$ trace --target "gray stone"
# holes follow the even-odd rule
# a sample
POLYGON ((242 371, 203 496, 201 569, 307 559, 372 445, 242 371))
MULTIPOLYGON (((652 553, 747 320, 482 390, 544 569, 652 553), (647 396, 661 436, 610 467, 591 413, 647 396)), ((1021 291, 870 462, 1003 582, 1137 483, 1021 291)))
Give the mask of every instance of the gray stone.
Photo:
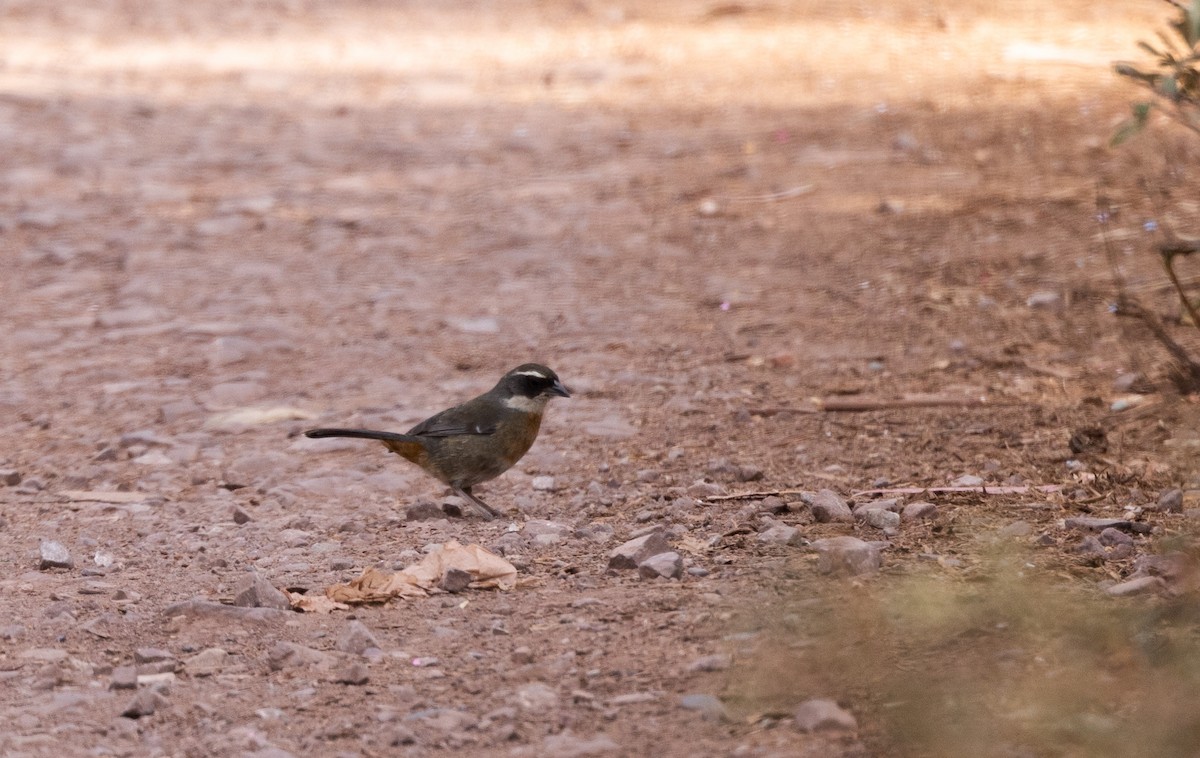
POLYGON ((656 530, 649 533, 628 541, 610 551, 608 566, 609 570, 635 569, 648 558, 671 550, 669 543, 660 531, 656 530))
POLYGON ((248 523, 253 520, 250 514, 240 506, 235 505, 232 510, 232 519, 235 524, 242 525, 248 523))
POLYGON ((558 490, 558 485, 554 477, 550 476, 536 476, 531 479, 530 484, 531 488, 535 491, 539 491, 552 492, 558 490))
POLYGON ((121 716, 132 719, 137 719, 154 714, 160 708, 165 706, 167 702, 165 697, 158 691, 152 688, 145 688, 138 692, 126 708, 122 711, 121 716))
POLYGON ((439 588, 450 593, 457 593, 466 590, 474 579, 473 575, 468 571, 462 569, 450 567, 445 571, 439 583, 439 588))
POLYGON ((530 519, 523 525, 522 532, 526 537, 533 538, 545 535, 550 535, 560 537, 565 537, 571 535, 574 530, 566 524, 559 522, 540 519, 530 519))
POLYGON ((545 758, 583 758, 611 754, 620 752, 621 748, 613 739, 604 734, 598 734, 590 738, 584 738, 578 737, 568 731, 548 736, 544 739, 541 751, 539 755, 545 758))
POLYGON ((337 683, 356 686, 364 685, 369 682, 369 673, 365 663, 354 661, 340 668, 333 677, 333 681, 337 683))
POLYGON ((1078 544, 1072 548, 1072 552, 1093 560, 1099 562, 1103 561, 1108 555, 1099 539, 1093 535, 1086 535, 1078 544))
POLYGON ((1157 576, 1145 576, 1128 580, 1109 587, 1106 591, 1108 595, 1116 597, 1129 596, 1150 593, 1159 591, 1166 586, 1165 580, 1157 576))
POLYGON ((1042 291, 1037 291, 1028 296, 1026 303, 1027 307, 1031 309, 1055 309, 1061 304, 1061 298, 1060 294, 1054 291, 1044 290, 1042 291))
POLYGON ((208 600, 204 598, 193 598, 168 605, 164 610, 164 615, 169 617, 216 618, 228 621, 235 620, 263 624, 282 620, 290 616, 290 611, 261 607, 256 608, 238 607, 208 600))
POLYGON ((365 624, 358 620, 352 620, 336 641, 336 649, 350 654, 361 656, 370 648, 379 649, 381 646, 372 632, 365 624))
POLYGON ((867 501, 859 504, 853 509, 856 515, 861 511, 875 509, 895 512, 900 513, 902 505, 899 499, 892 498, 888 499, 884 499, 867 501))
POLYGON ((407 521, 417 521, 443 519, 447 515, 438 504, 425 500, 420 500, 405 508, 405 517, 407 521))
POLYGON ((1157 510, 1170 513, 1183 513, 1184 492, 1180 488, 1168 490, 1163 492, 1158 499, 1156 505, 1157 510))
POLYGON ((985 485, 985 480, 980 476, 968 474, 964 474, 950 482, 950 486, 959 487, 978 487, 985 485))
POLYGON ((852 576, 873 573, 880 569, 882 561, 880 547, 851 536, 841 536, 816 540, 810 546, 818 552, 818 560, 817 569, 819 573, 852 576))
POLYGON ((892 511, 880 508, 864 508, 859 510, 855 513, 855 517, 868 525, 878 529, 894 529, 899 526, 901 519, 900 514, 892 511))
POLYGON ((45 540, 40 543, 39 550, 39 569, 44 570, 55 568, 61 568, 68 569, 73 568, 73 560, 67 548, 57 541, 45 540))
POLYGON ((764 544, 796 545, 803 544, 804 540, 798 529, 789 525, 779 524, 775 524, 757 535, 757 542, 764 544))
POLYGON ((175 656, 169 651, 164 649, 149 647, 143 647, 135 650, 134 655, 134 662, 140 664, 174 660, 175 656))
POLYGON ((22 480, 22 475, 17 470, 11 469, 0 469, 0 484, 7 486, 16 486, 20 484, 22 480))
POLYGON ((119 666, 113 669, 110 681, 109 688, 114 690, 123 689, 128 689, 132 690, 137 688, 137 669, 133 666, 119 666))
POLYGON ((921 501, 910 503, 905 506, 901 514, 902 521, 909 522, 913 521, 933 519, 937 517, 939 512, 938 507, 933 503, 921 501))
POLYGON ((559 696, 553 688, 541 682, 532 682, 521 686, 515 691, 515 702, 521 709, 545 713, 558 706, 559 696))
POLYGON ((794 714, 794 725, 803 732, 811 732, 823 730, 857 730, 857 722, 853 714, 837 705, 833 700, 817 698, 805 701, 798 706, 794 714))
POLYGON ((224 667, 228 658, 228 652, 221 648, 213 647, 204 650, 184 660, 185 669, 188 674, 195 677, 206 677, 220 673, 224 667))
POLYGON ((1132 528, 1132 522, 1122 519, 1081 516, 1064 519, 1066 528, 1081 531, 1101 532, 1105 529, 1111 528, 1128 531, 1132 528))
POLYGON ((330 668, 338 662, 338 657, 330 653, 317 650, 293 643, 281 641, 277 643, 267 652, 267 663, 270 670, 275 671, 291 668, 330 668))
POLYGON ((681 554, 672 551, 651 556, 640 563, 638 567, 639 577, 643 579, 653 579, 657 578, 678 579, 682 576, 683 568, 683 560, 681 554))
POLYGON ((723 488, 716 484, 702 481, 697 481, 688 487, 686 492, 688 496, 697 499, 721 495, 724 491, 723 488))
POLYGON ((731 656, 727 654, 714 654, 695 659, 687 667, 688 672, 712 672, 727 670, 731 664, 731 656))
POLYGON ((814 520, 820 523, 840 522, 851 523, 855 520, 853 513, 844 500, 836 493, 828 489, 823 489, 814 494, 808 504, 814 520))
POLYGON ((1111 527, 1103 529, 1099 536, 1099 541, 1103 546, 1133 545, 1134 541, 1133 537, 1123 531, 1111 527))
POLYGON ((233 603, 235 606, 249 608, 270 608, 280 610, 290 610, 291 606, 290 600, 286 594, 277 588, 264 576, 258 573, 254 572, 242 582, 233 603))
POLYGON ((695 693, 682 696, 679 700, 679 705, 682 709, 700 712, 704 718, 714 720, 726 720, 728 716, 724 705, 720 699, 710 694, 695 693))

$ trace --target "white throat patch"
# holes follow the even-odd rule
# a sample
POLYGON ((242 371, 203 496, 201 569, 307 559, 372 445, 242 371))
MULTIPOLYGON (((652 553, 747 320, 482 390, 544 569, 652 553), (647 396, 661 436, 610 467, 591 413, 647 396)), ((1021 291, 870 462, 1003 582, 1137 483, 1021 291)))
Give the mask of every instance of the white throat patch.
POLYGON ((544 394, 533 398, 524 397, 526 396, 515 395, 504 400, 504 404, 509 408, 520 411, 530 413, 543 411, 550 398, 544 394))

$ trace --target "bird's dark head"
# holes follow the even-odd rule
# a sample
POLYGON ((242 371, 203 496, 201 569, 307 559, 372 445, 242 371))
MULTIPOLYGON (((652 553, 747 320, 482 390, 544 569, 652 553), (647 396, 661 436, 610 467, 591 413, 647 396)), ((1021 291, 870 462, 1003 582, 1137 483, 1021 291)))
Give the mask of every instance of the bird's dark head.
POLYGON ((543 365, 532 363, 527 363, 510 370, 500 381, 493 391, 504 396, 506 404, 516 409, 530 411, 541 411, 552 397, 571 397, 569 392, 554 371, 543 365))

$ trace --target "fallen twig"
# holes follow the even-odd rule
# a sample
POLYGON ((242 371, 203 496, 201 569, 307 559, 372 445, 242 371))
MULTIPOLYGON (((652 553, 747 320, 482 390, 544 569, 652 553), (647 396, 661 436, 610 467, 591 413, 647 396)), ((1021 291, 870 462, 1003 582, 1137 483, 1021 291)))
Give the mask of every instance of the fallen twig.
POLYGON ((990 495, 1044 493, 1051 493, 1061 491, 1063 485, 1025 485, 993 486, 982 485, 978 486, 909 487, 876 489, 854 492, 851 497, 886 495, 949 494, 968 493, 990 495))
MULTIPOLYGON (((1051 493, 1061 491, 1063 485, 1022 485, 992 486, 983 485, 977 486, 909 487, 877 489, 853 492, 850 497, 859 497, 883 495, 953 494, 970 493, 989 495, 1042 493, 1051 493)), ((717 502, 744 499, 760 499, 764 497, 802 494, 808 490, 781 489, 708 496, 701 499, 702 502, 717 502)))
POLYGON ((722 495, 718 495, 708 496, 701 499, 702 502, 717 502, 742 499, 759 499, 772 496, 777 496, 797 494, 801 494, 807 490, 770 490, 768 491, 760 491, 722 495))
POLYGON ((980 397, 948 396, 910 396, 899 398, 839 397, 822 398, 815 401, 818 408, 828 412, 855 412, 879 410, 936 407, 963 407, 1006 406, 1018 404, 1006 401, 994 401, 980 397))

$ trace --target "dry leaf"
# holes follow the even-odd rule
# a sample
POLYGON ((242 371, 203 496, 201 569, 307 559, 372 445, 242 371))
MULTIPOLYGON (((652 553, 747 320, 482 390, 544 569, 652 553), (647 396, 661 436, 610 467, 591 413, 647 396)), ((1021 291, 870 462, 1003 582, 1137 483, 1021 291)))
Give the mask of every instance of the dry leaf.
POLYGON ((475 589, 495 588, 508 591, 517 585, 517 570, 511 563, 476 544, 465 546, 451 540, 440 550, 426 556, 420 561, 398 572, 390 573, 369 567, 357 578, 348 584, 330 586, 324 594, 333 602, 347 604, 380 603, 395 597, 425 596, 428 590, 436 587, 447 570, 455 569, 469 573, 473 579, 468 586, 475 589))

